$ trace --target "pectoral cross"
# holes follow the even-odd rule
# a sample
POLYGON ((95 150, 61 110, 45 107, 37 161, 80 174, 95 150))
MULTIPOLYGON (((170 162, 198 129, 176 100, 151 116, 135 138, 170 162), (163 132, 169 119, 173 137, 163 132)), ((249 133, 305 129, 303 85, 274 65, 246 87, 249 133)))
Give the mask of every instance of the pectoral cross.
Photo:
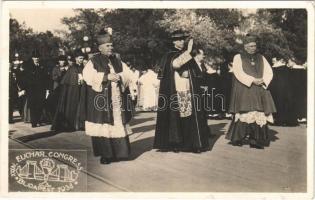
POLYGON ((254 66, 255 65, 254 58, 251 58, 251 65, 254 66))

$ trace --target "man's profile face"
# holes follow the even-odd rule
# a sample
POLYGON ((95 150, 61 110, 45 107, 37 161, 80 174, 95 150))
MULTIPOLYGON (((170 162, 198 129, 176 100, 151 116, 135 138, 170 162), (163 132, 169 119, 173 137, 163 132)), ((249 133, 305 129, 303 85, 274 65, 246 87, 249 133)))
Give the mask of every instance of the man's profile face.
POLYGON ((108 56, 113 54, 113 44, 111 43, 106 43, 99 45, 99 49, 102 54, 108 56))
POLYGON ((244 45, 244 47, 245 51, 250 54, 254 54, 255 53, 257 49, 256 42, 251 42, 244 45))
POLYGON ((177 39, 179 40, 174 40, 173 43, 175 47, 176 48, 182 50, 184 48, 185 40, 183 39, 177 39))
POLYGON ((199 48, 198 53, 195 57, 197 61, 202 62, 203 61, 205 57, 204 52, 204 51, 200 49, 199 48))

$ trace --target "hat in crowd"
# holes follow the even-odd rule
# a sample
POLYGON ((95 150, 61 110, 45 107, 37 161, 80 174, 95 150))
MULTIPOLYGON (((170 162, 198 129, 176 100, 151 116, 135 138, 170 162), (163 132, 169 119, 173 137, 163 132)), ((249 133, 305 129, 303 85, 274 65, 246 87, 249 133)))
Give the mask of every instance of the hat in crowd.
POLYGON ((189 34, 188 34, 181 30, 175 30, 175 31, 171 33, 171 39, 174 41, 182 39, 187 39, 185 38, 189 37, 189 34))
POLYGON ((65 55, 60 55, 58 58, 58 60, 62 61, 66 61, 67 59, 65 55))
POLYGON ((32 57, 35 58, 39 58, 40 56, 39 50, 38 49, 34 49, 32 53, 32 57))
POLYGON ((113 41, 111 31, 108 30, 110 29, 105 30, 107 29, 103 29, 98 33, 97 37, 97 41, 98 45, 101 45, 105 43, 112 43, 113 41))
POLYGON ((243 42, 244 45, 252 42, 257 42, 257 37, 253 35, 247 34, 244 39, 243 42))
POLYGON ((82 49, 76 49, 74 53, 75 55, 75 57, 79 57, 80 56, 84 57, 84 55, 82 51, 80 50, 82 49))

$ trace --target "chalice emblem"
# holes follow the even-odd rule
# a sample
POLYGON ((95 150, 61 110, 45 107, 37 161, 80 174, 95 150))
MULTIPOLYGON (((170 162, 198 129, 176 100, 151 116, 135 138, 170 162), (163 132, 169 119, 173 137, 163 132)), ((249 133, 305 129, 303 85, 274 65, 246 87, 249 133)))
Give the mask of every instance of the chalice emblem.
POLYGON ((53 160, 48 158, 44 158, 46 159, 42 159, 39 164, 40 164, 40 166, 44 175, 44 182, 40 183, 39 186, 43 188, 47 188, 51 187, 48 182, 49 176, 54 168, 55 166, 55 164, 53 160))

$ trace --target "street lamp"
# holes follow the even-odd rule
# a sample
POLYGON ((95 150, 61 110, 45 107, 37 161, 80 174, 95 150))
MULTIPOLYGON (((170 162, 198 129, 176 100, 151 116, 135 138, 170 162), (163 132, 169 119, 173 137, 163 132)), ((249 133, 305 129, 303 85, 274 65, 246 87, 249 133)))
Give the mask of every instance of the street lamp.
POLYGON ((82 49, 81 47, 81 51, 85 54, 87 54, 91 52, 91 48, 89 47, 88 46, 89 37, 88 36, 84 36, 83 39, 84 43, 82 49))
POLYGON ((87 42, 89 40, 88 36, 84 36, 83 39, 83 41, 87 42))

